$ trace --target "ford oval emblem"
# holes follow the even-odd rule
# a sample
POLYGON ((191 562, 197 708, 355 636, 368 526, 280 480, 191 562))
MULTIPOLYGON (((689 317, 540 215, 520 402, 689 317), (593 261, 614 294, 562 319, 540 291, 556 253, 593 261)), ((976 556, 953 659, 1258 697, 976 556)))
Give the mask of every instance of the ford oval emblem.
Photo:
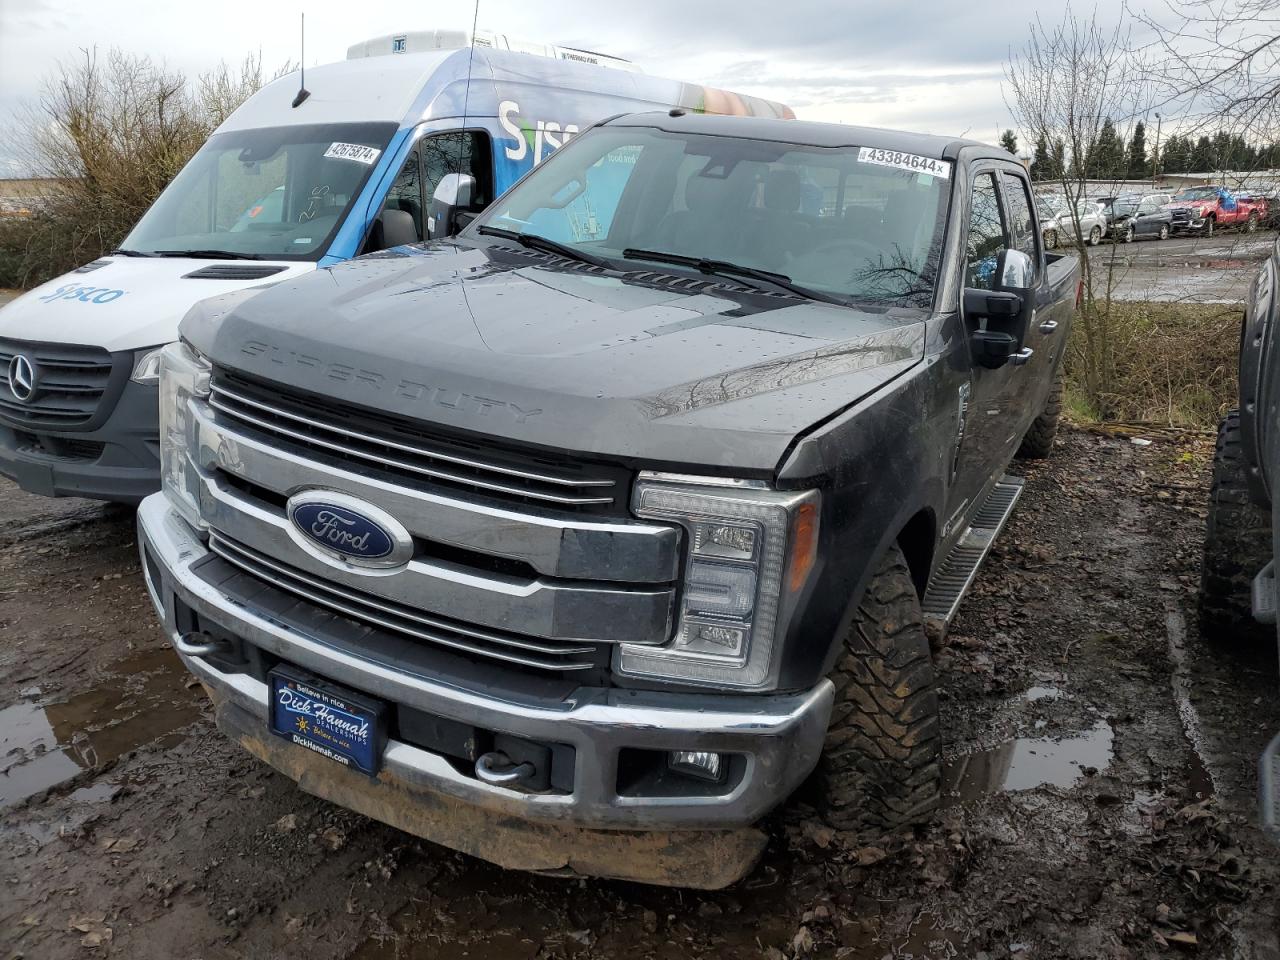
POLYGON ((384 510, 350 496, 333 491, 313 490, 294 495, 287 503, 287 514, 292 526, 293 539, 310 552, 317 553, 325 559, 338 559, 342 564, 376 568, 390 568, 404 565, 413 555, 413 541, 408 531, 384 510))

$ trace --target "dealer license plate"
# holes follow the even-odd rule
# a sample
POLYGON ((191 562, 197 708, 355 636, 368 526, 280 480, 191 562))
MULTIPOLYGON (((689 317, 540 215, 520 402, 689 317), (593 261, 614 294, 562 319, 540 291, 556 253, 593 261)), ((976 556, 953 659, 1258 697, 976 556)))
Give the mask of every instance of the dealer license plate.
POLYGON ((358 770, 370 776, 377 775, 385 742, 385 704, 373 698, 355 693, 290 667, 279 667, 269 673, 270 695, 269 725, 272 732, 296 745, 309 749, 341 765, 358 770))

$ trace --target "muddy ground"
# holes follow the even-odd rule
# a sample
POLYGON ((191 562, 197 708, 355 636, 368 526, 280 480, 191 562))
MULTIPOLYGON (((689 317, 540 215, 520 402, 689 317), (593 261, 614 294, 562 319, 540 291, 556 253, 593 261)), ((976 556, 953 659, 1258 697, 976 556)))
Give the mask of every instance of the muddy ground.
POLYGON ((1152 443, 1068 431, 1051 460, 1027 469, 1028 491, 941 652, 950 805, 930 827, 875 841, 832 834, 798 801, 769 822, 773 840, 763 866, 741 887, 713 894, 510 874, 312 799, 223 739, 156 629, 138 574, 130 512, 74 501, 48 502, 0 487, 0 880, 0 956, 40 958, 353 958, 751 957, 946 958, 1277 957, 1280 920, 1277 856, 1254 827, 1255 759, 1280 721, 1275 649, 1210 651, 1197 636, 1194 602, 1207 481, 1207 437, 1147 434, 1152 443))
POLYGON ((1213 237, 1177 236, 1164 241, 1146 239, 1126 244, 1106 241, 1088 251, 1094 271, 1096 295, 1101 298, 1110 286, 1113 298, 1128 301, 1219 303, 1236 303, 1245 297, 1249 284, 1268 255, 1277 237, 1273 231, 1262 231, 1252 234, 1231 230, 1217 232, 1213 237))

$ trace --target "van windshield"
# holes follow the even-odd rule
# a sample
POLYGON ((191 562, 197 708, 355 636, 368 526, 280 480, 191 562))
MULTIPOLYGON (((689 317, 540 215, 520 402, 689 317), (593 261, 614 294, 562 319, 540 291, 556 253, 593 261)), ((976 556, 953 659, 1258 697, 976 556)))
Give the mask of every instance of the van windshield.
POLYGON ((576 137, 490 208, 463 236, 483 234, 480 226, 546 238, 606 260, 625 260, 632 269, 644 269, 645 252, 720 261, 781 276, 793 284, 844 301, 923 306, 932 302, 949 191, 950 163, 891 152, 861 160, 859 147, 826 148, 771 141, 677 133, 642 127, 603 127, 576 137))
POLYGON ((212 136, 158 198, 122 244, 125 250, 176 255, 199 251, 256 258, 314 260, 322 255, 394 132, 394 123, 303 125, 228 132, 212 136))

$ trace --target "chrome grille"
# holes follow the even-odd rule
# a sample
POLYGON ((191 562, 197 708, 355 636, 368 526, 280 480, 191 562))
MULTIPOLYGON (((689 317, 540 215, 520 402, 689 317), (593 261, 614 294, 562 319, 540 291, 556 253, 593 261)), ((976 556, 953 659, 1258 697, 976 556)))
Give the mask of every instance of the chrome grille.
POLYGON ((12 340, 0 340, 0 416, 17 426, 70 427, 80 426, 92 420, 110 383, 113 366, 112 355, 102 348, 72 345, 34 343, 12 340), (32 363, 36 373, 36 389, 31 398, 25 401, 16 398, 9 380, 11 362, 18 353, 26 356, 32 363))
POLYGON ((296 598, 316 604, 369 626, 394 632, 416 640, 491 659, 544 671, 577 671, 607 667, 607 651, 602 644, 557 642, 463 624, 358 591, 336 582, 324 580, 267 556, 214 530, 210 538, 210 549, 223 560, 259 580, 296 598))
POLYGON ((503 498, 570 508, 609 508, 625 502, 623 474, 617 469, 600 468, 597 474, 576 463, 539 463, 530 458, 519 460, 494 451, 490 445, 425 434, 414 423, 402 422, 368 411, 338 405, 220 373, 214 379, 210 404, 219 414, 239 424, 276 437, 288 447, 301 447, 366 468, 373 465, 403 477, 484 492, 503 498))

